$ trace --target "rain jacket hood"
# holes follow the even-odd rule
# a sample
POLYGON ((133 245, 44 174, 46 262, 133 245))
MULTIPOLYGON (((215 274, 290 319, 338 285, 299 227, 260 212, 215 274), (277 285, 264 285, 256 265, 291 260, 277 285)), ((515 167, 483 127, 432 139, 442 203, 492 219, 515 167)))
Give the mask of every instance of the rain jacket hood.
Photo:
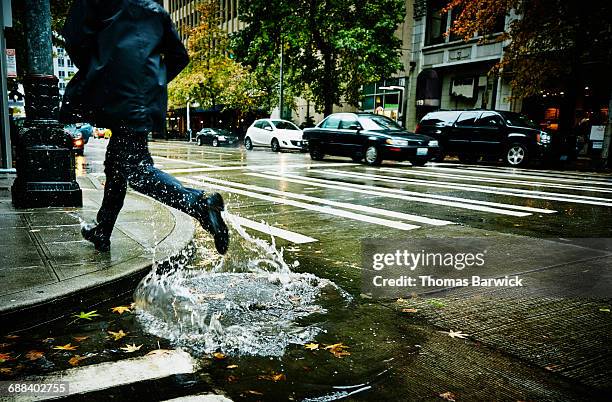
POLYGON ((59 118, 65 122, 88 121, 99 127, 126 127, 136 131, 159 132, 163 130, 167 105, 167 84, 189 63, 188 55, 168 14, 160 5, 152 0, 76 0, 66 21, 62 34, 66 42, 66 50, 79 70, 67 85, 59 118))

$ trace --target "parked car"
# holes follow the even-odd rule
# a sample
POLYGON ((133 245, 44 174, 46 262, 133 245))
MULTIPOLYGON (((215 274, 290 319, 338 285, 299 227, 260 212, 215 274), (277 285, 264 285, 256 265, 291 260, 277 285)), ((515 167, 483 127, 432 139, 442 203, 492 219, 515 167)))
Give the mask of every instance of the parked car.
POLYGON ((76 125, 68 125, 64 126, 64 132, 65 132, 72 137, 72 141, 73 145, 72 150, 76 155, 83 155, 84 153, 85 140, 84 140, 82 132, 78 129, 76 125))
POLYGON ((378 165, 384 160, 410 161, 414 165, 419 166, 424 165, 427 161, 436 156, 439 151, 438 144, 433 138, 424 135, 407 132, 394 121, 387 117, 369 113, 336 113, 330 115, 315 127, 304 130, 304 140, 308 142, 311 158, 315 160, 321 160, 326 155, 350 156, 356 163, 364 160, 367 165, 378 165))
POLYGON ((458 110, 454 111, 439 111, 429 113, 422 118, 415 131, 432 137, 438 140, 441 150, 439 160, 443 159, 445 154, 457 154, 462 163, 474 163, 481 157, 492 159, 496 161, 502 158, 507 165, 517 167, 527 165, 530 161, 543 158, 551 153, 551 135, 541 129, 533 122, 523 115, 511 112, 486 110, 458 110))
POLYGON ((256 146, 269 146, 275 152, 279 152, 283 149, 306 151, 307 149, 304 144, 302 136, 303 132, 296 125, 289 121, 277 119, 260 119, 255 121, 247 130, 244 141, 245 149, 250 150, 256 146))
POLYGON ((211 128, 202 128, 196 135, 196 140, 198 145, 201 146, 205 144, 209 144, 215 147, 222 145, 233 145, 238 143, 239 138, 227 130, 223 129, 211 128))

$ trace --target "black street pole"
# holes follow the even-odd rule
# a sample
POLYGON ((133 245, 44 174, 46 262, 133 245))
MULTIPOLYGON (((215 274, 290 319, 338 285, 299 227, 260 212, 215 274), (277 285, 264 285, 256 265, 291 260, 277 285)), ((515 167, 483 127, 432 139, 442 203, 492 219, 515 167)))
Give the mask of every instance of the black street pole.
POLYGON ((50 4, 49 0, 24 0, 28 68, 28 72, 24 80, 26 120, 20 133, 17 148, 17 176, 12 187, 12 200, 15 208, 31 208, 57 206, 62 207, 71 207, 82 206, 82 193, 75 176, 71 136, 63 131, 63 127, 58 121, 60 99, 58 87, 58 80, 53 74, 52 38, 50 4))

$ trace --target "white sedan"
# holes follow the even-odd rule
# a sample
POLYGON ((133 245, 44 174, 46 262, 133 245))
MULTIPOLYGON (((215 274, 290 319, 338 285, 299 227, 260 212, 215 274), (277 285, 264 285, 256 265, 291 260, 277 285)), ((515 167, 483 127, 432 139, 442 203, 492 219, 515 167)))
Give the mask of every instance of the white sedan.
POLYGON ((302 137, 302 131, 296 125, 289 121, 277 119, 259 119, 254 122, 247 130, 244 141, 245 149, 250 150, 256 146, 270 146, 273 152, 278 152, 282 149, 297 150, 304 151, 307 149, 302 137))

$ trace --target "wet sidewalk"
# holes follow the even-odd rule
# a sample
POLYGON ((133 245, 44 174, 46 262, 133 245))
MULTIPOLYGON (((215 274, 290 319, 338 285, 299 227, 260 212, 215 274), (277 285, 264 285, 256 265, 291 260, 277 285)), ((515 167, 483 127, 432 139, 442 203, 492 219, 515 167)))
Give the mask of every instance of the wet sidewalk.
POLYGON ((84 308, 132 291, 141 278, 148 272, 153 263, 176 257, 187 250, 193 239, 195 228, 193 220, 188 216, 132 191, 128 191, 124 206, 112 237, 112 247, 110 253, 100 253, 94 250, 93 245, 83 240, 80 233, 80 219, 93 222, 103 196, 103 186, 94 176, 88 175, 78 179, 83 192, 83 208, 54 208, 17 210, 11 205, 10 187, 15 175, 2 174, 0 179, 0 326, 6 330, 17 330, 52 319, 60 317, 65 306, 77 303, 84 308))

